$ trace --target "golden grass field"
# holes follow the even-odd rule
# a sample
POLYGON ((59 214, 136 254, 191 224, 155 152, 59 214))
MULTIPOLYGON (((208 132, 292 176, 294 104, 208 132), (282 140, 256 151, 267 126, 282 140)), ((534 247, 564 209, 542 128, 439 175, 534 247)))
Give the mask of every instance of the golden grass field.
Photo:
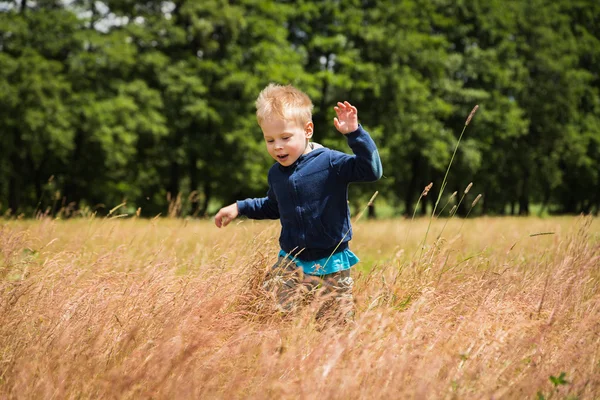
POLYGON ((466 221, 451 219, 438 242, 434 241, 446 221, 433 221, 424 250, 420 250, 429 220, 358 221, 350 247, 363 260, 354 268, 356 313, 355 324, 325 327, 315 322, 315 304, 309 304, 292 315, 280 316, 260 288, 264 273, 276 259, 278 223, 242 220, 220 230, 210 221, 163 219, 102 219, 10 221, 0 222, 0 398, 51 399, 79 398, 160 399, 262 398, 344 399, 353 398, 436 399, 599 399, 600 391, 600 223, 588 217, 549 218, 479 218, 466 221))

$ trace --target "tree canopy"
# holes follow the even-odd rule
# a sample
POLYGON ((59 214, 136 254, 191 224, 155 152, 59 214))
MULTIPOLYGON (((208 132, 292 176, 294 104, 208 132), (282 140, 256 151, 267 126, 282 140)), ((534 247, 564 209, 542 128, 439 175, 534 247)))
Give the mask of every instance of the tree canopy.
POLYGON ((478 103, 481 108, 462 139, 448 178, 448 193, 462 191, 471 181, 483 196, 479 214, 529 214, 532 203, 555 213, 600 212, 600 2, 589 0, 554 1, 446 0, 346 0, 326 1, 252 0, 98 1, 17 0, 0 2, 0 213, 8 216, 53 213, 106 213, 123 202, 128 213, 206 216, 212 205, 265 194, 270 160, 255 118, 254 102, 260 90, 269 83, 293 84, 309 94, 314 104, 315 141, 348 152, 344 139, 332 127, 333 107, 338 100, 348 100, 358 107, 360 120, 380 146, 385 178, 375 184, 352 185, 351 202, 367 200, 375 189, 398 213, 411 214, 424 187, 434 181, 433 195, 420 200, 425 207, 434 200, 469 111, 478 103))

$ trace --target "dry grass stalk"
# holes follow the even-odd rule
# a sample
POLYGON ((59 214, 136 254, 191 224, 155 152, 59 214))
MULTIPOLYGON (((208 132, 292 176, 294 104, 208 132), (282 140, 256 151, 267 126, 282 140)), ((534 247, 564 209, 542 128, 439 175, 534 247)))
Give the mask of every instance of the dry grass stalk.
MULTIPOLYGON (((427 250, 426 265, 417 265, 398 253, 397 240, 406 228, 396 222, 361 221, 352 246, 364 261, 355 270, 356 325, 319 330, 313 314, 318 304, 310 304, 285 319, 273 312, 272 303, 261 291, 262 276, 275 259, 278 224, 246 221, 217 233, 208 221, 184 223, 179 220, 98 220, 10 222, 0 227, 0 398, 332 398, 535 398, 538 392, 562 398, 600 398, 599 342, 600 322, 600 227, 592 219, 483 219, 468 220, 464 232, 456 236, 459 220, 448 223, 448 239, 427 250), (569 383, 555 387, 549 379, 563 372, 569 383), (553 231, 555 235, 527 236, 532 233, 553 231)), ((427 221, 416 221, 408 249, 413 250, 428 227, 427 221)))

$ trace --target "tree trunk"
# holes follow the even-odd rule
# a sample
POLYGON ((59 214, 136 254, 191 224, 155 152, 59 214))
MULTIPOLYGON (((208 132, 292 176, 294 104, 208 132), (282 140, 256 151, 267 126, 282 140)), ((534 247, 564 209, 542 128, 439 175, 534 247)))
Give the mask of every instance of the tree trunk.
POLYGON ((430 192, 428 195, 429 196, 422 197, 421 202, 421 213, 420 211, 421 216, 426 216, 427 214, 427 205, 429 197, 433 195, 434 194, 430 192))
POLYGON ((549 189, 545 189, 547 190, 544 190, 544 195, 542 203, 538 216, 542 216, 543 214, 546 210, 548 206, 550 199, 551 194, 549 189))
POLYGON ((30 169, 33 175, 34 185, 36 198, 38 202, 37 207, 43 207, 42 201, 43 191, 42 186, 43 178, 42 176, 46 162, 47 156, 47 152, 44 152, 44 155, 39 165, 36 165, 30 150, 27 155, 27 160, 29 164, 30 169))
POLYGON ((202 216, 206 215, 208 205, 212 195, 212 189, 209 178, 204 182, 203 191, 203 200, 197 211, 198 215, 202 216))
POLYGON ((95 30, 95 25, 99 18, 99 14, 97 10, 96 3, 95 1, 92 1, 90 5, 91 5, 91 16, 89 22, 89 29, 95 30))
POLYGON ((582 204, 582 211, 585 215, 589 215, 592 207, 592 202, 588 200, 584 200, 582 204))
POLYGON ((523 215, 525 216, 529 215, 529 173, 526 169, 522 182, 521 193, 519 197, 519 215, 523 215))
POLYGON ((412 205, 416 189, 418 173, 417 174, 418 164, 418 158, 416 157, 412 159, 411 166, 411 176, 405 195, 405 214, 407 217, 411 217, 413 213, 413 205, 412 205))
POLYGON ((189 158, 188 171, 190 178, 190 184, 191 208, 190 213, 194 216, 198 215, 199 209, 199 193, 198 188, 199 184, 198 179, 198 172, 196 166, 197 162, 197 158, 196 152, 190 149, 189 158))
POLYGON ((13 215, 17 213, 19 209, 20 203, 20 191, 19 180, 15 172, 16 170, 12 169, 8 187, 9 191, 8 196, 8 206, 11 211, 13 215))
POLYGON ((70 166, 70 176, 67 176, 63 194, 67 201, 79 204, 80 196, 80 189, 78 179, 78 175, 82 173, 79 167, 84 144, 84 133, 80 128, 75 135, 74 144, 74 148, 71 159, 70 166))
MULTIPOLYGON (((487 215, 487 214, 489 211, 489 205, 488 201, 484 201, 482 207, 482 215, 487 215)), ((483 195, 483 199, 488 199, 487 193, 488 195, 488 190, 484 188, 483 195)))
POLYGON ((375 203, 374 205, 373 203, 368 206, 368 219, 374 219, 376 218, 375 203))
MULTIPOLYGON (((167 187, 167 192, 170 197, 170 201, 172 202, 176 201, 178 195, 180 191, 179 170, 179 164, 175 161, 171 161, 169 169, 169 183, 167 187)), ((179 217, 179 211, 177 211, 175 216, 179 217)))
POLYGON ((576 199, 574 195, 569 190, 567 199, 563 205, 563 212, 569 214, 574 214, 576 211, 576 199))
POLYGON ((14 216, 18 213, 20 207, 21 193, 21 174, 18 172, 22 170, 22 161, 18 151, 23 148, 23 145, 19 130, 14 130, 14 146, 9 158, 10 165, 9 169, 10 173, 9 183, 8 206, 14 216))

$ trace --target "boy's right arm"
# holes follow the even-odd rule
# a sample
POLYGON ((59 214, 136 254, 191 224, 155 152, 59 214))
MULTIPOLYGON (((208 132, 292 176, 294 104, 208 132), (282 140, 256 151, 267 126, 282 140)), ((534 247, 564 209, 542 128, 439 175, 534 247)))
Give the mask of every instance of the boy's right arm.
POLYGON ((239 215, 239 211, 237 203, 234 203, 230 205, 222 208, 218 212, 215 217, 215 225, 219 228, 226 226, 234 219, 239 215))
POLYGON ((256 198, 239 201, 221 209, 219 211, 215 217, 215 223, 218 228, 225 226, 239 215, 243 215, 252 219, 279 219, 280 215, 276 198, 271 188, 270 187, 266 197, 262 198, 256 198))

